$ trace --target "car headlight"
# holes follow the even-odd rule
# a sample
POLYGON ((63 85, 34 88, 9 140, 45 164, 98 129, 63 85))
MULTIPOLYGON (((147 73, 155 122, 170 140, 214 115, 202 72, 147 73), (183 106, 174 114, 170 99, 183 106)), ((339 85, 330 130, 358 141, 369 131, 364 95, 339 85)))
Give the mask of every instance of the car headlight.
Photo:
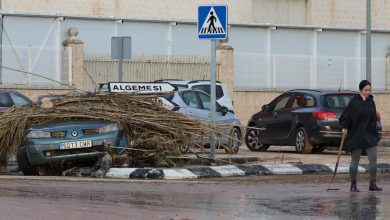
POLYGON ((117 124, 111 124, 109 125, 108 125, 98 129, 98 133, 107 133, 114 132, 118 131, 118 127, 117 124))
POLYGON ((28 132, 27 136, 25 137, 30 138, 50 138, 50 132, 40 131, 33 131, 35 130, 28 132))

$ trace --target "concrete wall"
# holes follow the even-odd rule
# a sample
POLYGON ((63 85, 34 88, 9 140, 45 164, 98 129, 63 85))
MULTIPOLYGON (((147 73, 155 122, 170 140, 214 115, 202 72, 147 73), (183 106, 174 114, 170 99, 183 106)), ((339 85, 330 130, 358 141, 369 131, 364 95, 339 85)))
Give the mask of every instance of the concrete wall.
POLYGON ((197 20, 197 11, 199 5, 221 4, 227 4, 229 8, 229 18, 230 22, 239 23, 249 23, 252 19, 252 0, 196 0, 189 0, 109 0, 38 0, 3 0, 3 11, 10 11, 32 13, 50 13, 82 15, 108 16, 125 17, 147 19, 165 19, 169 20, 174 19, 189 20, 193 21, 197 20))
MULTIPOLYGON (((218 79, 229 87, 229 93, 233 100, 236 115, 240 118, 242 124, 247 125, 248 120, 252 115, 260 110, 262 105, 267 104, 279 95, 285 91, 278 91, 274 90, 266 91, 268 90, 258 91, 237 91, 233 90, 233 77, 234 49, 227 45, 228 44, 223 43, 217 50, 217 61, 220 66, 220 72, 218 79)), ((381 120, 382 126, 384 131, 390 131, 390 102, 388 101, 390 98, 390 91, 375 91, 375 85, 373 85, 374 97, 375 103, 376 101, 377 110, 381 115, 381 120)), ((388 63, 390 63, 390 57, 388 57, 388 63)))
MULTIPOLYGON (((313 24, 322 26, 322 25, 338 27, 357 28, 365 28, 366 22, 366 0, 308 0, 308 7, 310 10, 309 14, 307 17, 307 24, 313 24)), ((371 11, 372 29, 384 29, 388 30, 390 27, 390 1, 384 0, 371 0, 371 11)))
MULTIPOLYGON (((196 1, 190 0, 106 0, 33 0, 2 0, 2 10, 6 13, 42 13, 90 16, 109 16, 130 18, 147 19, 184 20, 197 21, 197 9, 199 5, 222 4, 228 5, 229 9, 229 23, 262 23, 304 25, 323 26, 351 28, 361 28, 365 27, 365 20, 366 0, 238 0, 200 0, 196 1)), ((372 0, 372 29, 390 29, 390 1, 386 0, 372 0)))
POLYGON ((287 0, 280 0, 276 1, 264 0, 253 0, 253 6, 252 10, 253 16, 253 22, 258 23, 288 24, 299 25, 306 25, 306 11, 309 11, 306 6, 307 0, 293 0, 295 1, 287 0))

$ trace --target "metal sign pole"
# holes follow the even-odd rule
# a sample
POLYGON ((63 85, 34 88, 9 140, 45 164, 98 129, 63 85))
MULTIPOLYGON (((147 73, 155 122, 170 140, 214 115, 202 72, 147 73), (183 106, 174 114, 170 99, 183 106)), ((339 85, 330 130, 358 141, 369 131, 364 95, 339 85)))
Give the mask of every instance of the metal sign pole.
POLYGON ((118 71, 118 81, 121 82, 122 82, 122 76, 123 72, 122 71, 123 55, 123 38, 121 38, 123 37, 119 38, 119 54, 118 71))
MULTIPOLYGON (((211 118, 211 124, 212 128, 216 129, 216 63, 216 49, 217 39, 227 39, 228 18, 228 14, 227 5, 209 5, 205 6, 198 6, 198 37, 201 39, 211 39, 211 49, 210 72, 210 88, 211 110, 210 114, 211 118)), ((216 142, 216 134, 211 134, 210 149, 211 158, 215 160, 216 142)))
POLYGON ((111 40, 111 58, 114 59, 118 59, 118 81, 122 83, 123 77, 123 69, 122 71, 123 65, 123 59, 131 59, 131 37, 129 36, 125 36, 121 37, 112 37, 111 40))
MULTIPOLYGON (((216 40, 212 38, 211 43, 211 57, 210 68, 211 88, 211 118, 213 129, 215 125, 216 109, 216 40)), ((215 135, 212 135, 213 140, 211 140, 210 151, 212 160, 213 159, 215 159, 216 144, 215 141, 215 135)))

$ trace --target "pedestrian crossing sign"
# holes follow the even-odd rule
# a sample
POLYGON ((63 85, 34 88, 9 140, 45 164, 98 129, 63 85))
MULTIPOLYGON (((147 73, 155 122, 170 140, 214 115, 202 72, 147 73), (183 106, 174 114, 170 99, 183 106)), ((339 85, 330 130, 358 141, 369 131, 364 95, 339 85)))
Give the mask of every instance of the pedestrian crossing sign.
POLYGON ((227 39, 227 26, 228 22, 227 9, 227 5, 211 5, 207 6, 198 6, 198 37, 201 39, 227 39))

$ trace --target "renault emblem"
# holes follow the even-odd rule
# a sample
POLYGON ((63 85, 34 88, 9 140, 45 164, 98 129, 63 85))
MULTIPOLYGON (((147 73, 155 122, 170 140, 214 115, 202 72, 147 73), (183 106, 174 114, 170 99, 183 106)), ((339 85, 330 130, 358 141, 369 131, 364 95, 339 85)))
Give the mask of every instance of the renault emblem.
POLYGON ((71 134, 74 138, 75 137, 78 135, 78 132, 76 131, 72 131, 71 134))

